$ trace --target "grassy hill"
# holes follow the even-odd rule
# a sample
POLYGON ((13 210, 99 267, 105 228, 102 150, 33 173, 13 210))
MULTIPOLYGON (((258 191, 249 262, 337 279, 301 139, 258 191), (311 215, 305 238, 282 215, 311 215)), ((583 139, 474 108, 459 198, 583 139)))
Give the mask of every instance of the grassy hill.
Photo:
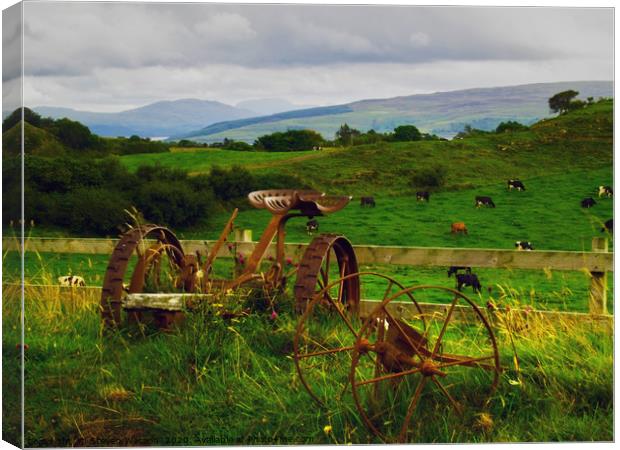
POLYGON ((607 81, 583 81, 578 82, 543 83, 500 87, 471 89, 406 96, 384 99, 371 99, 321 108, 313 108, 260 117, 216 123, 186 135, 191 140, 206 142, 221 141, 225 138, 250 142, 262 135, 292 129, 308 128, 320 132, 326 139, 332 139, 339 126, 344 123, 363 131, 371 129, 380 132, 392 131, 397 125, 414 124, 424 132, 451 137, 463 129, 466 124, 485 130, 494 130, 501 121, 516 120, 527 125, 550 115, 546 100, 556 93, 570 89, 578 90, 582 99, 589 97, 609 97, 613 95, 612 83, 607 81))
POLYGON ((121 157, 121 162, 131 169, 155 161, 171 166, 185 168, 195 173, 207 171, 214 164, 226 165, 239 164, 262 173, 285 173, 299 176, 304 183, 329 193, 355 195, 411 195, 420 187, 411 185, 411 177, 417 171, 439 165, 446 169, 447 177, 443 190, 462 190, 503 183, 509 178, 530 178, 564 173, 568 171, 612 166, 613 101, 604 101, 559 117, 539 122, 526 131, 500 134, 491 133, 448 141, 428 141, 389 143, 324 150, 320 152, 267 153, 235 152, 214 149, 156 155, 134 155, 121 157))

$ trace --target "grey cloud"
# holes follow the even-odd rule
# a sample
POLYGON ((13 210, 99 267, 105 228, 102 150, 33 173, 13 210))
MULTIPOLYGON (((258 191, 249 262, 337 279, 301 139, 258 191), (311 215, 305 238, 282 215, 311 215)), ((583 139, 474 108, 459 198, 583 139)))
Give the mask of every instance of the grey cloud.
POLYGON ((22 61, 21 54, 22 38, 21 15, 21 5, 18 4, 4 10, 2 14, 2 69, 2 77, 3 83, 21 76, 22 61))
POLYGON ((287 67, 336 64, 401 63, 417 64, 435 61, 537 61, 586 55, 612 58, 613 13, 611 9, 541 8, 495 8, 277 5, 72 3, 26 3, 26 35, 27 73, 40 76, 86 74, 102 68, 179 67, 201 67, 207 64, 229 64, 247 67, 287 67))

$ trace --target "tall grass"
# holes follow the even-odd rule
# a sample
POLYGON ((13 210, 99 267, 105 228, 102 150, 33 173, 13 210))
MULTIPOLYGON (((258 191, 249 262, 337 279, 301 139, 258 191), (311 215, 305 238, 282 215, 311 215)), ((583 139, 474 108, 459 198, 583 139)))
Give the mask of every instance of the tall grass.
MULTIPOLYGON (((257 308, 250 315, 230 318, 218 314, 219 306, 205 306, 189 316, 183 328, 171 334, 127 328, 111 333, 102 331, 98 310, 98 298, 88 291, 53 288, 26 291, 26 446, 202 445, 217 444, 365 443, 378 441, 364 426, 348 392, 340 399, 332 398, 323 409, 317 406, 300 384, 292 359, 292 342, 298 318, 292 312, 290 300, 280 301, 279 315, 273 319, 270 311, 257 308)), ((469 409, 464 418, 454 414, 446 403, 426 402, 422 411, 423 425, 415 428, 409 437, 412 442, 470 442, 612 440, 612 374, 613 336, 588 324, 552 324, 534 315, 526 317, 504 309, 489 313, 496 331, 504 370, 497 391, 487 409, 469 409)), ((5 390, 18 379, 19 329, 8 327, 19 315, 18 290, 5 286, 3 308, 5 327, 3 335, 5 390)), ((6 439, 16 438, 18 418, 5 414, 6 439)), ((348 373, 348 365, 327 367, 325 377, 348 373)), ((11 411, 11 397, 4 396, 4 411, 11 411)))

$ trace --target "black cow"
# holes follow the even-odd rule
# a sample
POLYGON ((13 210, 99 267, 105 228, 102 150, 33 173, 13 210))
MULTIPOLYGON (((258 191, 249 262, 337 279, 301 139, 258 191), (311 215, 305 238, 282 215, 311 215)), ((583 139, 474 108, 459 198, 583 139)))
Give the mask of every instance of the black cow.
POLYGON ((449 278, 452 274, 457 274, 459 270, 465 270, 466 272, 471 274, 471 267, 457 266, 450 266, 447 272, 449 278))
POLYGON ((601 228, 601 231, 604 232, 608 232, 613 234, 613 219, 608 219, 604 224, 603 228, 601 228))
POLYGON ((476 274, 469 273, 461 274, 456 273, 456 286, 458 291, 461 291, 463 286, 471 286, 474 292, 480 293, 482 287, 478 278, 476 274))
POLYGON ((484 196, 476 196, 475 199, 475 207, 486 206, 490 207, 495 208, 495 205, 491 198, 492 197, 484 196))
POLYGON ((591 197, 586 198, 582 199, 581 203, 581 207, 584 208, 590 208, 596 205, 596 201, 591 197))
POLYGON ((608 197, 612 197, 613 195, 613 190, 611 186, 599 186, 598 189, 598 196, 600 197, 604 195, 604 196, 608 197))
POLYGON ((360 200, 360 206, 364 206, 375 207, 376 205, 374 198, 375 197, 369 196, 362 196, 360 200))
POLYGON ((416 197, 417 201, 424 201, 428 202, 430 198, 430 195, 428 191, 418 191, 420 192, 416 192, 416 197))
POLYGON ((516 189, 520 191, 525 191, 525 189, 524 185, 520 180, 516 179, 510 179, 512 180, 508 180, 507 184, 509 190, 516 189))
POLYGON ((312 219, 306 222, 306 229, 308 234, 311 235, 313 232, 318 231, 319 227, 319 224, 317 220, 316 219, 312 219))
POLYGON ((516 241, 515 244, 515 248, 520 251, 529 251, 534 250, 533 245, 528 241, 516 241))

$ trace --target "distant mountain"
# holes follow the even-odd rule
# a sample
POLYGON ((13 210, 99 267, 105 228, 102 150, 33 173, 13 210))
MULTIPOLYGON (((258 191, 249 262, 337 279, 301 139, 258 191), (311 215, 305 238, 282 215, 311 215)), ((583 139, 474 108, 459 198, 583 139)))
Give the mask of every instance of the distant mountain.
POLYGON ((277 98, 269 98, 265 99, 249 100, 240 102, 235 105, 238 108, 249 110, 255 112, 257 116, 260 116, 276 114, 282 112, 303 109, 307 109, 313 107, 308 105, 296 105, 286 100, 277 98))
POLYGON ((173 101, 161 101, 138 108, 115 113, 109 113, 82 111, 66 108, 41 106, 33 108, 40 115, 57 119, 66 117, 80 122, 88 126, 93 133, 103 136, 123 136, 138 135, 142 137, 165 137, 189 132, 196 129, 216 122, 232 120, 255 116, 255 112, 218 102, 194 99, 184 99, 173 101))
POLYGON ((309 128, 319 132, 326 138, 331 139, 341 124, 345 123, 362 131, 373 129, 380 132, 392 131, 398 125, 413 124, 423 131, 451 138, 466 125, 485 130, 494 130, 501 121, 514 120, 527 125, 551 115, 548 106, 548 99, 556 93, 569 89, 580 91, 579 98, 613 97, 613 85, 611 81, 581 81, 574 82, 543 83, 501 87, 481 88, 379 99, 362 100, 347 104, 298 110, 264 116, 214 123, 182 137, 203 142, 221 141, 225 138, 250 142, 262 135, 278 131, 309 128))

